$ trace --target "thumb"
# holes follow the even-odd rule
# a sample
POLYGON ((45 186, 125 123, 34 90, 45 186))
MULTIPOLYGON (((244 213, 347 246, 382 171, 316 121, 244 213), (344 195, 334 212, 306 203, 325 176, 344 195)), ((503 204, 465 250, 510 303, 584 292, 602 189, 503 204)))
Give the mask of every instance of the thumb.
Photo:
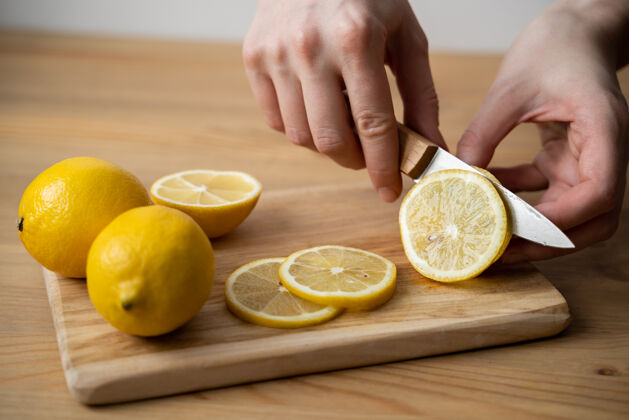
POLYGON ((492 159, 495 149, 502 139, 520 122, 520 118, 524 112, 524 101, 516 95, 503 88, 496 88, 496 83, 494 83, 483 103, 458 142, 456 155, 462 160, 469 164, 485 168, 492 159))

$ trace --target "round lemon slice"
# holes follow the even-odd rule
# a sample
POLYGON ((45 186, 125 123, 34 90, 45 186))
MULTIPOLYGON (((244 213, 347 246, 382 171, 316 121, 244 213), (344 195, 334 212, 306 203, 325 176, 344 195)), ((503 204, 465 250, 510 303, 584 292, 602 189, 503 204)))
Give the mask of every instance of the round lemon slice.
POLYGON ((468 171, 452 169, 436 172, 425 177, 408 192, 400 206, 399 221, 403 246, 408 259, 418 272, 431 279, 444 282, 459 281, 475 277, 491 265, 504 249, 509 230, 507 213, 503 201, 491 182, 482 175, 468 171))
POLYGON ((281 283, 278 276, 278 269, 285 258, 268 258, 254 261, 242 266, 232 273, 226 281, 225 290, 226 303, 229 310, 242 320, 262 326, 280 328, 297 328, 321 323, 330 319, 342 312, 341 308, 313 303, 303 299, 289 292, 281 283))
POLYGON ((262 191, 261 183, 250 175, 242 172, 234 171, 200 170, 190 170, 167 175, 154 182, 150 190, 152 198, 155 203, 179 209, 192 217, 202 228, 210 238, 221 236, 232 231, 246 219, 255 206, 262 191))
POLYGON ((381 305, 390 299, 395 291, 396 281, 396 267, 392 262, 376 254, 359 249, 330 245, 301 250, 290 255, 280 266, 279 275, 283 285, 293 293, 303 298, 316 303, 360 309, 368 309, 381 305))

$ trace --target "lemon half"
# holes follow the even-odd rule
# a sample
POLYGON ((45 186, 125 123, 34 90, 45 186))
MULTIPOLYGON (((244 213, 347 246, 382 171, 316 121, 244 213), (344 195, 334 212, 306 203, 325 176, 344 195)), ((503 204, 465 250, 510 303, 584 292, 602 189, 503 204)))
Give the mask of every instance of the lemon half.
POLYGON ((221 236, 232 231, 244 221, 255 207, 262 190, 262 186, 260 182, 250 175, 243 172, 210 170, 191 170, 170 174, 155 181, 150 190, 152 198, 155 203, 175 208, 188 214, 198 223, 210 238, 221 236))

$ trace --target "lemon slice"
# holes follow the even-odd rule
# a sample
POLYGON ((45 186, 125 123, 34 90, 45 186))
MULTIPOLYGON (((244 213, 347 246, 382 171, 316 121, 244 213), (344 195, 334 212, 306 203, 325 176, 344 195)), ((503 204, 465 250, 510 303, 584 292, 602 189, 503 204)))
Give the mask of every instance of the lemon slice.
POLYGON ((167 175, 154 182, 151 188, 151 196, 155 203, 179 209, 192 217, 203 229, 210 238, 221 236, 232 231, 245 220, 255 206, 262 190, 260 182, 250 175, 242 172, 234 171, 200 170, 190 170, 167 175))
POLYGON ((322 305, 305 300, 289 292, 280 282, 278 275, 278 269, 285 258, 270 258, 253 261, 239 268, 230 275, 226 282, 225 289, 226 304, 230 311, 243 320, 262 326, 280 328, 293 328, 307 326, 321 323, 332 318, 340 313, 343 309, 332 306, 322 305))
POLYGON ((280 267, 279 272, 280 279, 286 288, 296 295, 313 302, 350 308, 367 309, 378 306, 389 300, 395 291, 396 281, 396 267, 392 262, 376 254, 358 249, 340 246, 320 246, 299 251, 290 255, 280 267))
POLYGON ((431 279, 446 282, 465 280, 476 276, 486 269, 499 255, 508 234, 508 221, 506 209, 500 196, 491 182, 483 176, 474 172, 453 169, 436 172, 425 177, 407 193, 401 205, 399 216, 399 221, 403 246, 408 259, 418 272, 431 279))

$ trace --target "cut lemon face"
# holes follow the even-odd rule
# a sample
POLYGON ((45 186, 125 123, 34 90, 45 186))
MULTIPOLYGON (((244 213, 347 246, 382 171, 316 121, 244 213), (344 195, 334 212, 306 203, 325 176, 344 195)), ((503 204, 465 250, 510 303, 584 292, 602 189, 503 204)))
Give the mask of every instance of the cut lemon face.
POLYGON ((509 230, 507 213, 503 201, 491 182, 483 176, 473 172, 453 169, 436 172, 425 177, 408 192, 401 205, 399 219, 402 241, 406 255, 416 270, 424 276, 437 281, 450 282, 463 280, 475 277, 491 265, 504 249, 509 230))
POLYGON ((358 249, 340 246, 322 246, 294 252, 280 265, 279 274, 282 284, 290 291, 298 296, 316 303, 360 309, 368 309, 381 305, 390 299, 395 291, 396 281, 396 267, 392 262, 376 254, 358 249))
POLYGON ((155 203, 179 209, 192 217, 203 229, 210 238, 221 236, 232 231, 245 220, 255 206, 262 190, 260 182, 250 175, 242 172, 232 171, 200 170, 190 170, 167 175, 157 180, 151 187, 151 196, 155 203))
POLYGON ((242 266, 232 273, 226 281, 225 290, 226 303, 229 310, 242 320, 262 326, 280 328, 297 328, 321 323, 330 319, 342 312, 341 308, 313 303, 292 294, 281 284, 278 275, 278 269, 285 258, 269 258, 255 261, 242 266))

